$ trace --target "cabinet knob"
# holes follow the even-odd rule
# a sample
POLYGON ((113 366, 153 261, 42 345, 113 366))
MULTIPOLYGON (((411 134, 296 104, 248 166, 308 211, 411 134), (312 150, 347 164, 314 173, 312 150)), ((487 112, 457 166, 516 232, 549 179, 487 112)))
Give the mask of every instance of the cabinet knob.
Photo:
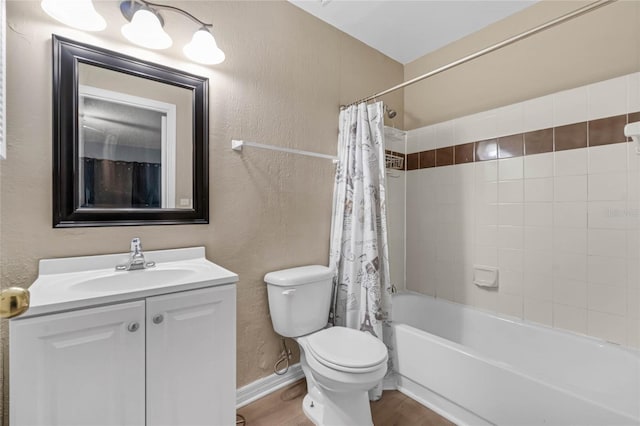
POLYGON ((129 324, 127 328, 128 328, 128 331, 132 332, 136 332, 139 328, 139 323, 137 322, 133 322, 129 324))
POLYGON ((164 318, 162 314, 158 314, 154 316, 153 316, 152 320, 154 324, 159 324, 163 322, 164 318))

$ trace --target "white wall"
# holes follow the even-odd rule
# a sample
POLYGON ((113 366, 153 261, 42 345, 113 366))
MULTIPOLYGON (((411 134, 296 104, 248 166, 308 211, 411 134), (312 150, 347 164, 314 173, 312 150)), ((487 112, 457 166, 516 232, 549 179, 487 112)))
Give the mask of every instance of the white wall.
MULTIPOLYGON (((503 159, 408 171, 406 203, 407 285, 409 289, 509 315, 635 347, 640 347, 640 305, 639 250, 640 232, 639 171, 640 158, 631 142, 605 145, 503 159), (478 288, 472 284, 472 268, 474 264, 500 267, 500 286, 497 291, 478 288)), ((410 131, 408 137, 408 153, 640 111, 640 73, 606 81, 410 131)))

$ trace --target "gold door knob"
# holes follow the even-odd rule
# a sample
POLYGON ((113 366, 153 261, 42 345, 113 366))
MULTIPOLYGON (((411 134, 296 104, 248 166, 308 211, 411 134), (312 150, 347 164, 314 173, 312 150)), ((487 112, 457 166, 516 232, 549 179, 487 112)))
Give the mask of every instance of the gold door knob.
POLYGON ((30 301, 30 294, 28 290, 20 287, 11 287, 4 290, 0 291, 0 318, 10 318, 18 316, 28 310, 30 301))

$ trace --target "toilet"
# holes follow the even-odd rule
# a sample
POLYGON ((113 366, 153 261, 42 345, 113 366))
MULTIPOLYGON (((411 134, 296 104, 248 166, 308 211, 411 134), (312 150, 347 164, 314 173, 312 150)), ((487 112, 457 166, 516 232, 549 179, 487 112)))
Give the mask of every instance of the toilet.
POLYGON ((303 401, 303 411, 314 424, 320 426, 367 426, 373 424, 369 405, 368 390, 375 386, 386 374, 388 354, 386 346, 378 339, 368 333, 342 327, 326 327, 331 300, 333 272, 326 266, 312 265, 271 272, 265 275, 264 280, 267 284, 269 305, 274 330, 282 336, 294 338, 300 346, 300 362, 307 381, 308 392, 303 401))

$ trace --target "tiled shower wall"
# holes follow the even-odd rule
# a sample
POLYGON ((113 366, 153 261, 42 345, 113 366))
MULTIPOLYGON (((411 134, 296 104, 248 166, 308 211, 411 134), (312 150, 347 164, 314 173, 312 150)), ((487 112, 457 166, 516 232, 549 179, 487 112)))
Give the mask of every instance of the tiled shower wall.
MULTIPOLYGON (((397 290, 405 290, 405 284, 405 199, 406 179, 405 172, 398 170, 392 170, 388 169, 386 177, 387 215, 388 237, 388 251, 390 266, 390 274, 391 282, 397 290)), ((385 126, 385 146, 388 153, 402 156, 405 149, 406 139, 406 133, 385 126)))
POLYGON ((639 253, 640 230, 639 171, 640 157, 622 132, 626 122, 640 121, 640 73, 637 73, 410 131, 407 140, 406 235, 406 285, 408 289, 551 326, 586 334, 624 345, 640 347, 640 302, 639 253), (499 266, 499 289, 489 289, 473 285, 473 265, 499 266))

